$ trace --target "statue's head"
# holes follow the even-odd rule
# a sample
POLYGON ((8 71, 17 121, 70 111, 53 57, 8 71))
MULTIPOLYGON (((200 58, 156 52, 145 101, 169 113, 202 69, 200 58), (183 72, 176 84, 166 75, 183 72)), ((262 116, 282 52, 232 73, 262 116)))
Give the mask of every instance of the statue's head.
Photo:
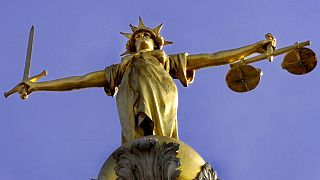
POLYGON ((121 32, 124 36, 128 38, 128 40, 126 46, 126 50, 127 51, 120 55, 132 54, 141 50, 149 50, 162 49, 163 46, 168 44, 172 44, 172 42, 166 41, 164 39, 160 34, 161 29, 163 25, 164 24, 161 24, 155 28, 153 29, 149 28, 144 25, 143 21, 140 16, 139 19, 139 25, 140 26, 136 27, 130 24, 131 29, 133 33, 125 33, 121 32))

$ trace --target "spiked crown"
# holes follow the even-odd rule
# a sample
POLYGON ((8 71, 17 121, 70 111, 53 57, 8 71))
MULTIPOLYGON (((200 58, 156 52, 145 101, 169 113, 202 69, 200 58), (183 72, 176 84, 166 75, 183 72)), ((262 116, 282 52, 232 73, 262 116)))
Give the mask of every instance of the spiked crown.
POLYGON ((120 32, 121 34, 125 36, 128 40, 126 44, 126 51, 120 55, 122 56, 128 54, 132 54, 136 52, 135 41, 135 35, 141 32, 146 32, 150 33, 151 37, 154 41, 155 45, 154 49, 162 49, 163 46, 168 44, 172 44, 173 43, 169 41, 165 41, 163 37, 160 34, 161 29, 163 25, 163 23, 156 27, 157 28, 152 29, 145 26, 141 17, 139 17, 139 23, 138 27, 136 27, 130 24, 131 25, 129 25, 132 31, 132 33, 126 33, 120 32))

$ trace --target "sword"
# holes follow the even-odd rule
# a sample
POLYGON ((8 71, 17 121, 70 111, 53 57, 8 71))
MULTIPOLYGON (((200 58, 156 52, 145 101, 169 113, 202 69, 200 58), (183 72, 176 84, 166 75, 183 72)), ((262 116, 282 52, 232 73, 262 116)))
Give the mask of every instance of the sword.
POLYGON ((42 77, 47 75, 47 71, 45 70, 43 71, 39 74, 35 76, 31 77, 29 77, 31 61, 32 49, 33 45, 34 33, 34 26, 32 26, 29 34, 29 38, 27 52, 24 71, 22 82, 20 83, 8 92, 4 93, 4 95, 6 98, 12 94, 18 92, 19 92, 21 100, 22 99, 27 99, 28 97, 26 86, 26 85, 23 83, 28 81, 35 82, 42 77))
MULTIPOLYGON (((34 35, 34 26, 32 26, 30 32, 29 31, 29 36, 27 52, 25 66, 24 71, 23 78, 22 82, 28 80, 30 71, 31 58, 32 52, 33 43, 34 35)), ((22 99, 26 99, 28 96, 26 88, 22 88, 20 92, 20 96, 22 99)))

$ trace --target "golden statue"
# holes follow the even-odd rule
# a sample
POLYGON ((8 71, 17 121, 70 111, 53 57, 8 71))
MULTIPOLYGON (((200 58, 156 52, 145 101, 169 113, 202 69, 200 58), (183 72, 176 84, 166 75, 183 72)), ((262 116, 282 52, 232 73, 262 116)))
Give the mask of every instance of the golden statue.
MULTIPOLYGON (((239 92, 247 91, 253 89, 259 81, 255 78, 248 78, 252 76, 260 78, 260 71, 246 64, 263 59, 268 59, 272 62, 272 57, 283 53, 293 49, 297 49, 310 44, 309 41, 277 50, 275 50, 275 38, 270 34, 266 34, 266 39, 253 44, 235 49, 217 52, 212 54, 200 54, 190 55, 183 53, 167 55, 162 49, 162 46, 173 43, 164 40, 160 33, 163 24, 153 29, 146 27, 140 17, 138 27, 130 25, 132 33, 120 33, 129 39, 126 45, 126 52, 122 54, 121 62, 107 67, 103 70, 92 72, 82 76, 76 76, 41 82, 36 82, 40 77, 46 74, 45 71, 41 74, 28 79, 28 71, 25 70, 23 81, 16 86, 17 87, 5 94, 6 97, 13 93, 18 92, 24 99, 33 92, 40 91, 67 91, 85 88, 96 87, 103 87, 107 95, 112 96, 116 96, 118 111, 121 123, 122 131, 122 143, 147 135, 154 135, 165 136, 178 139, 177 111, 178 103, 178 94, 176 85, 172 79, 178 79, 185 87, 193 81, 196 70, 203 68, 231 64, 232 68, 227 77, 227 82, 229 87, 239 92), (254 53, 259 53, 262 55, 246 60, 245 62, 245 58, 254 53)), ((317 63, 315 58, 313 64, 317 63)))

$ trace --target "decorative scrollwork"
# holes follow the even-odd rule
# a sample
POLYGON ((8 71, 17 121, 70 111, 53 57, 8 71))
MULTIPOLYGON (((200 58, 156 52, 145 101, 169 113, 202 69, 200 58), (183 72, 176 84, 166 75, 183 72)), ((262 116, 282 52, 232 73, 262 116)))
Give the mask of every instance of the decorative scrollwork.
POLYGON ((180 161, 177 157, 177 151, 179 148, 179 144, 173 142, 160 144, 158 140, 154 138, 144 138, 132 144, 130 148, 124 147, 120 148, 115 152, 113 154, 114 159, 116 159, 117 163, 116 167, 114 168, 115 172, 118 177, 117 180, 174 180, 180 175, 181 171, 176 168, 180 168, 180 161))
POLYGON ((196 178, 192 180, 220 180, 220 178, 218 178, 216 171, 213 169, 209 163, 205 163, 201 168, 201 170, 198 174, 196 178))

